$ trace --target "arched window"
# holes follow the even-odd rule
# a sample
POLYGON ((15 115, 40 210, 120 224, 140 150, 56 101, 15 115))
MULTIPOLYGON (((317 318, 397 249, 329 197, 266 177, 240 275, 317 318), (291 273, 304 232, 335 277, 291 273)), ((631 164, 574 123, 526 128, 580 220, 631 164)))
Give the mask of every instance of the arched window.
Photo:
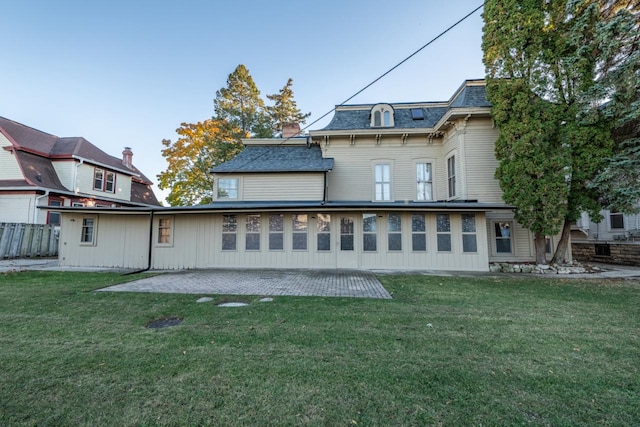
POLYGON ((371 112, 371 116, 370 127, 394 127, 394 111, 390 104, 377 104, 372 108, 371 112))

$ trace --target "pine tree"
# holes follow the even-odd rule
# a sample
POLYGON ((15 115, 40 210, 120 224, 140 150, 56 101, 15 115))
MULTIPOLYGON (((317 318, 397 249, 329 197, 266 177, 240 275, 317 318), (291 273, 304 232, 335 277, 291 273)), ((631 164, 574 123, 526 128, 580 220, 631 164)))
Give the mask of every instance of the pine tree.
POLYGON ((280 90, 278 94, 267 95, 268 99, 274 102, 274 106, 267 106, 267 110, 270 116, 274 126, 273 130, 280 135, 282 134, 283 125, 290 124, 298 124, 302 125, 311 114, 309 113, 303 114, 297 106, 292 89, 293 80, 289 78, 285 86, 280 90))

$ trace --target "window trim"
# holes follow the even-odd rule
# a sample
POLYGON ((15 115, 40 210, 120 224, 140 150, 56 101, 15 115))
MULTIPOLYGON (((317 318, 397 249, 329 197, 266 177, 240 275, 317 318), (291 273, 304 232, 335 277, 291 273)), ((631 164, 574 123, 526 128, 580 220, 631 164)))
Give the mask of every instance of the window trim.
POLYGON ((434 169, 435 162, 431 159, 419 159, 414 161, 414 167, 415 189, 415 201, 420 202, 429 202, 435 200, 434 196, 435 192, 434 177, 434 169), (418 167, 421 165, 428 165, 430 170, 430 181, 419 181, 418 167), (419 192, 418 188, 420 183, 428 183, 430 186, 430 194, 431 198, 427 199, 420 199, 419 192))
POLYGON ((456 156, 457 155, 453 154, 447 158, 447 190, 448 198, 455 198, 457 195, 456 165, 456 156))
POLYGON ((495 256, 506 256, 514 254, 514 221, 510 219, 508 220, 497 220, 491 221, 491 236, 492 240, 493 252, 495 256), (510 245, 510 252, 498 252, 498 240, 508 240, 510 245), (496 235, 496 226, 500 226, 500 224, 505 224, 509 229, 508 236, 505 237, 502 232, 500 237, 496 235))
POLYGON ((268 250, 274 252, 281 252, 285 250, 285 239, 284 235, 285 225, 285 218, 284 214, 280 213, 269 213, 268 236, 269 234, 268 243, 268 250), (272 247, 272 242, 271 237, 274 235, 281 235, 281 243, 282 247, 278 248, 272 247), (279 229, 273 229, 272 225, 275 224, 271 221, 275 217, 279 217, 281 221, 279 229))
POLYGON ((105 179, 105 170, 101 168, 94 167, 93 182, 93 190, 99 191, 103 191, 105 179), (97 176, 98 174, 99 172, 101 176, 99 180, 100 181, 100 185, 99 186, 95 185, 98 180, 97 176))
POLYGON ((232 178, 230 177, 221 177, 216 179, 216 189, 215 193, 216 197, 216 200, 240 200, 240 187, 241 183, 239 177, 232 178), (219 195, 221 190, 220 185, 221 181, 235 181, 235 190, 236 194, 235 197, 223 196, 219 195))
POLYGON ((427 231, 427 215, 424 213, 417 213, 413 212, 411 216, 411 252, 426 253, 428 248, 427 231), (424 236, 424 250, 417 250, 413 248, 415 248, 414 241, 414 235, 420 235, 424 236), (424 229, 419 231, 414 230, 414 216, 421 216, 423 221, 424 229))
POLYGON ((607 214, 607 219, 608 231, 612 232, 616 232, 625 231, 626 229, 626 223, 624 214, 621 212, 612 211, 610 210, 607 214), (614 227, 613 228, 612 220, 612 216, 617 216, 621 217, 622 224, 622 228, 614 227))
POLYGON ((239 219, 237 214, 222 214, 221 239, 221 251, 230 252, 237 251, 238 243, 238 219, 239 219), (233 248, 229 249, 225 248, 224 241, 226 235, 234 235, 234 243, 233 248), (232 222, 230 222, 226 225, 233 225, 233 230, 229 231, 229 230, 225 231, 225 217, 231 217, 235 220, 232 222))
POLYGON ((378 160, 373 163, 373 188, 372 201, 377 202, 389 202, 394 200, 393 195, 393 164, 391 160, 385 160, 378 160), (384 181, 384 166, 388 167, 388 181, 384 181), (381 181, 378 181, 378 175, 377 171, 379 167, 382 168, 382 174, 381 181), (378 185, 382 186, 381 189, 381 194, 382 198, 378 199, 377 197, 378 193, 378 185), (388 198, 384 198, 385 195, 384 186, 388 184, 388 198))
POLYGON ((437 213, 436 216, 436 246, 437 252, 442 253, 453 253, 452 227, 451 226, 451 213, 437 213), (450 250, 441 250, 439 246, 439 242, 438 237, 441 235, 449 235, 449 240, 450 250), (448 218, 448 230, 444 231, 438 230, 438 217, 445 214, 448 218))
POLYGON ((403 226, 402 213, 387 213, 387 219, 386 223, 387 227, 387 252, 398 253, 403 251, 403 244, 402 246, 403 240, 402 236, 403 234, 403 226), (391 226, 390 218, 393 216, 398 216, 400 229, 398 231, 394 231, 390 230, 391 226), (399 241, 400 245, 399 249, 390 249, 391 243, 391 235, 397 235, 400 239, 399 241))
POLYGON ((115 193, 116 189, 116 173, 111 171, 105 171, 104 178, 104 191, 110 193, 115 193), (111 183, 111 189, 108 189, 109 183, 111 183), (109 178, 110 174, 112 178, 110 182, 109 178))
MULTIPOLYGON (((292 219, 291 225, 292 235, 291 237, 292 251, 300 252, 304 252, 309 250, 309 214, 303 213, 297 214, 292 214, 291 221, 292 219), (305 235, 305 248, 295 248, 295 239, 296 235, 305 235), (304 221, 305 227, 303 231, 299 230, 296 230, 295 226, 298 217, 306 217, 306 220, 304 221)), ((301 224, 304 222, 298 222, 301 224)))
POLYGON ((97 238, 96 240, 97 234, 97 228, 98 218, 95 216, 83 216, 82 219, 80 231, 80 246, 96 246, 97 238), (91 230, 91 240, 85 240, 85 228, 88 229, 86 223, 87 219, 92 221, 91 230))
POLYGON ((316 251, 323 253, 330 253, 332 250, 331 234, 332 222, 331 213, 316 213, 316 251), (328 235, 329 246, 328 249, 319 249, 320 242, 319 235, 328 235), (320 224, 327 225, 328 230, 320 230, 320 224), (328 218, 323 218, 321 223, 320 218, 321 215, 328 218))
POLYGON ((262 250, 261 240, 262 228, 262 214, 246 214, 245 217, 245 252, 258 252, 262 250), (257 238, 257 248, 248 248, 248 237, 256 234, 257 238), (257 217, 257 231, 254 230, 250 231, 249 229, 250 225, 251 225, 249 219, 253 217, 257 217))
POLYGON ((395 112, 393 107, 389 104, 381 103, 383 104, 377 104, 373 106, 370 112, 370 128, 393 128, 395 125, 395 112))
POLYGON ((156 228, 157 236, 155 240, 155 246, 160 247, 173 247, 174 230, 175 226, 175 221, 173 216, 162 216, 157 218, 158 220, 156 228), (168 242, 162 242, 161 239, 163 237, 162 230, 168 230, 168 242), (163 226, 163 221, 168 221, 168 225, 163 226))
MULTIPOLYGON (((54 211, 48 210, 46 217, 46 224, 57 226, 61 226, 61 213, 58 211, 54 211), (57 223, 51 222, 51 218, 52 214, 53 216, 57 215, 59 220, 57 223)), ((49 196, 47 203, 48 206, 60 207, 64 207, 64 198, 59 197, 49 196), (51 205, 52 202, 61 203, 58 205, 51 205)))
POLYGON ((362 212, 362 253, 372 253, 379 252, 378 247, 378 214, 371 212, 362 212), (366 222, 366 218, 373 218, 374 227, 373 231, 369 231, 365 230, 366 222), (372 249, 366 249, 367 240, 366 236, 373 236, 374 248, 372 249))
POLYGON ((462 254, 479 254, 478 246, 479 248, 477 235, 478 231, 477 220, 477 215, 474 213, 460 213, 461 232, 462 254), (475 251, 469 251, 465 250, 465 246, 464 239, 465 236, 473 236, 475 241, 475 251), (473 218, 473 231, 464 231, 464 217, 468 216, 473 218))

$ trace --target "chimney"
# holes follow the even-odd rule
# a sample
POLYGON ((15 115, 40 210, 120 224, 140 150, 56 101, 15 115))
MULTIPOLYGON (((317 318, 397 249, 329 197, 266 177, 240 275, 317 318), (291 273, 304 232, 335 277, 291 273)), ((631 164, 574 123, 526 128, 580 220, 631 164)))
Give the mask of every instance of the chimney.
POLYGON ((133 152, 132 152, 130 147, 124 147, 124 151, 122 153, 122 162, 127 168, 131 169, 132 167, 132 160, 133 152))
POLYGON ((282 134, 282 138, 289 138, 294 137, 299 135, 300 131, 300 125, 297 123, 285 123, 287 124, 283 124, 282 134))

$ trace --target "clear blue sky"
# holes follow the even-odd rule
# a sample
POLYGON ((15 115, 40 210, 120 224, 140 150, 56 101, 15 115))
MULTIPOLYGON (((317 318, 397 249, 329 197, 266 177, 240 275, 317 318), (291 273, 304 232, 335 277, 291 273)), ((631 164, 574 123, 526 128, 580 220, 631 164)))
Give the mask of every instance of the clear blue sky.
MULTIPOLYGON (((226 85, 226 79, 239 63, 247 66, 262 95, 277 93, 291 76, 296 100, 301 111, 313 113, 308 124, 333 108, 481 4, 482 0, 405 0, 401 2, 382 0, 2 0, 0 88, 0 115, 57 136, 82 136, 108 153, 119 157, 125 145, 133 148, 135 165, 154 181, 167 164, 161 154, 161 139, 174 139, 181 122, 198 122, 212 116, 215 92, 226 85)), ((481 46, 482 22, 480 11, 349 103, 432 101, 447 100, 465 79, 484 77, 481 46)), ((319 130, 329 122, 331 115, 310 128, 319 130)), ((160 199, 167 194, 154 187, 160 199)))

